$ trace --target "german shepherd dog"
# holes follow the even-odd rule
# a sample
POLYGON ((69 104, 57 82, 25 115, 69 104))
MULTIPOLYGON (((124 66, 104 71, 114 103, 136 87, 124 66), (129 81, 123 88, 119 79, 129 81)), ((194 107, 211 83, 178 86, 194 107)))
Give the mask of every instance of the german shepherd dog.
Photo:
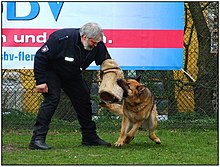
POLYGON ((141 75, 138 78, 125 80, 126 79, 117 79, 117 83, 124 91, 123 96, 123 100, 122 105, 115 103, 101 103, 100 105, 108 109, 112 112, 117 115, 121 115, 122 116, 122 120, 120 136, 115 144, 116 147, 120 147, 131 142, 133 139, 136 132, 140 127, 141 126, 145 129, 149 129, 149 138, 156 143, 159 144, 161 143, 159 138, 155 135, 155 130, 157 126, 157 113, 156 106, 154 103, 154 99, 152 94, 149 89, 142 84, 140 82, 141 75))

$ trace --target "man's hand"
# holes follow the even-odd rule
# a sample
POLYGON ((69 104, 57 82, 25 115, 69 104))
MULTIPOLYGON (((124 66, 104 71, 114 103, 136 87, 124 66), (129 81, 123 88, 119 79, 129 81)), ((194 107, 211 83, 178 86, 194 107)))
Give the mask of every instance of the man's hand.
POLYGON ((46 83, 43 84, 37 85, 36 86, 36 91, 39 93, 48 93, 48 87, 46 83))

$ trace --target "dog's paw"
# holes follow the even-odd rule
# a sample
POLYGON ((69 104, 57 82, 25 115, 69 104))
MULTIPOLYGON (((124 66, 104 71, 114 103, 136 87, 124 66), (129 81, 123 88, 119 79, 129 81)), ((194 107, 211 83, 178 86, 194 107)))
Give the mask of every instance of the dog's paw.
POLYGON ((122 147, 124 143, 125 142, 119 141, 118 140, 115 144, 116 147, 122 147))
POLYGON ((157 137, 153 137, 149 136, 149 138, 157 144, 161 144, 161 142, 159 138, 157 137))
POLYGON ((161 142, 159 138, 153 142, 157 143, 155 144, 161 144, 161 142))
POLYGON ((134 138, 134 136, 127 136, 124 143, 127 144, 129 144, 134 138))

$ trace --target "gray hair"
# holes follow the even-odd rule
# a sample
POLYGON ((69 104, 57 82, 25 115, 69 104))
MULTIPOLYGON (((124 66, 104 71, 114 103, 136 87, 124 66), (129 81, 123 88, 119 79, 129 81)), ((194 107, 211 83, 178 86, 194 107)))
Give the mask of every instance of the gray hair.
POLYGON ((88 23, 84 25, 80 28, 79 33, 80 31, 80 36, 86 35, 87 37, 93 39, 100 38, 101 41, 103 38, 103 32, 100 26, 96 23, 88 23))

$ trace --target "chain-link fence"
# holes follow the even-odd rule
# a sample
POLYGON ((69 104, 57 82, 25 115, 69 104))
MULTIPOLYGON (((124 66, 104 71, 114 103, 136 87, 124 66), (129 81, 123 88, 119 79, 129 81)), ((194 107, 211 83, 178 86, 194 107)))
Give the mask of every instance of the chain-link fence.
MULTIPOLYGON (((218 104, 218 38, 219 22, 218 18, 219 2, 185 2, 185 13, 184 17, 185 21, 184 34, 184 65, 183 70, 177 71, 135 71, 137 70, 124 71, 125 77, 130 78, 142 75, 142 83, 149 87, 155 96, 160 121, 167 122, 171 121, 173 126, 187 126, 194 121, 195 124, 200 123, 205 126, 217 126, 218 104), (171 120, 175 120, 175 125, 171 120)), ((34 123, 36 114, 43 99, 42 95, 36 92, 33 70, 2 70, 2 108, 3 128, 6 129, 22 128, 27 127, 31 129, 34 123)), ((117 118, 107 111, 99 107, 100 100, 98 94, 98 88, 100 81, 98 75, 98 71, 84 71, 83 75, 88 82, 91 92, 93 113, 95 118, 104 117, 106 121, 112 122, 112 118, 117 118)), ((76 115, 70 101, 65 94, 61 91, 61 100, 53 118, 59 121, 52 122, 55 124, 61 120, 66 124, 76 121, 76 115)))

